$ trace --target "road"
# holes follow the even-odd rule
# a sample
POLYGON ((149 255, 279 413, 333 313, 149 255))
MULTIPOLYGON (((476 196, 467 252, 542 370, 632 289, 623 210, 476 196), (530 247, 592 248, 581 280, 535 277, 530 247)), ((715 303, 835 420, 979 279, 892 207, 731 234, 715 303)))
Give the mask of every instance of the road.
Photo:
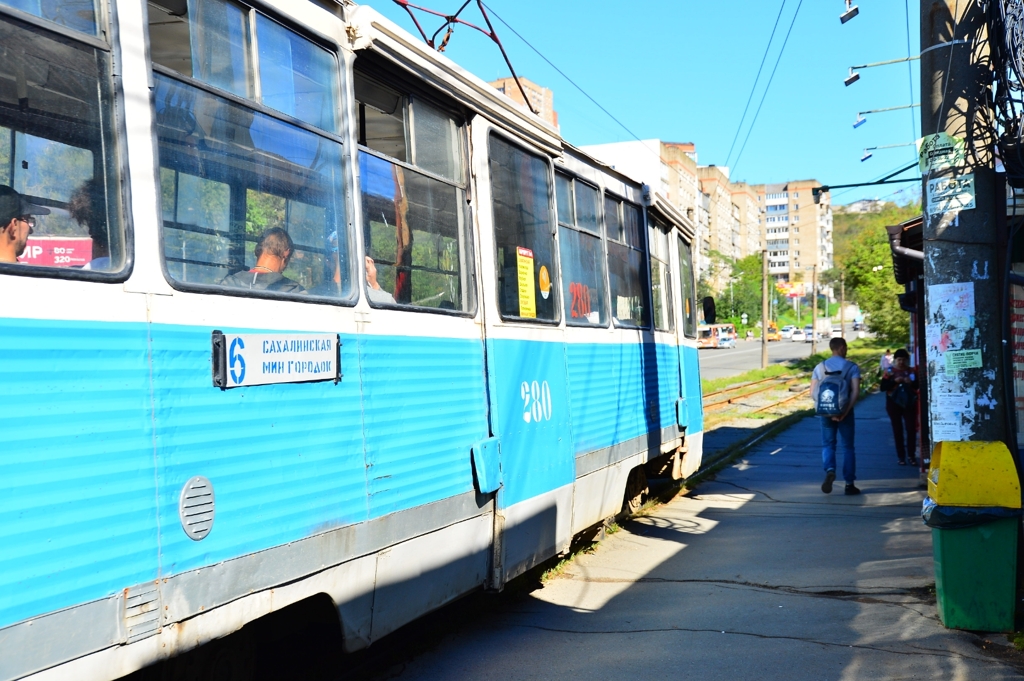
MULTIPOLYGON (((735 349, 700 349, 699 355, 701 378, 707 380, 724 378, 760 368, 761 346, 759 339, 755 341, 738 340, 735 349)), ((769 365, 779 364, 790 360, 808 357, 811 352, 811 342, 783 340, 769 343, 769 365)), ((852 323, 847 323, 846 328, 846 337, 848 341, 863 336, 864 332, 854 332, 852 323)), ((815 343, 818 353, 827 351, 828 339, 815 343)))
MULTIPOLYGON (((761 345, 759 341, 748 341, 739 340, 735 349, 699 349, 699 357, 701 378, 707 380, 723 378, 743 373, 761 367, 761 345)), ((783 340, 769 343, 769 365, 778 364, 794 359, 804 358, 810 355, 811 343, 783 340)), ((819 353, 828 345, 820 341, 817 345, 819 353)))

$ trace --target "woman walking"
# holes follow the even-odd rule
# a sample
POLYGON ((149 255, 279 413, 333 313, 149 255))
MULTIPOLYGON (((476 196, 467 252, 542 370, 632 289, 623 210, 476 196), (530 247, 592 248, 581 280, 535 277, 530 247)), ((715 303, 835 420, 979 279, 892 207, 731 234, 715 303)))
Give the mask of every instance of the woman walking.
POLYGON ((899 465, 906 465, 907 461, 912 465, 917 465, 916 450, 918 381, 915 373, 909 366, 909 353, 901 348, 894 353, 892 367, 884 374, 879 388, 886 393, 886 410, 892 425, 899 465))

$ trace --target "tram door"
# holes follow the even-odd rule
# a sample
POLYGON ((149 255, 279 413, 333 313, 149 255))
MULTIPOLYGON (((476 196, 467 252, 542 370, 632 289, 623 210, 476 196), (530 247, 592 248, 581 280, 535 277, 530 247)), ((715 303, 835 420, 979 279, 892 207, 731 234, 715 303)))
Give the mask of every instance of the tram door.
POLYGON ((559 324, 561 312, 558 259, 555 245, 552 170, 548 159, 496 133, 478 130, 476 148, 487 148, 486 171, 477 174, 490 180, 481 190, 480 224, 492 226, 481 230, 481 251, 483 263, 486 347, 491 434, 500 450, 501 485, 496 497, 495 543, 493 585, 498 586, 567 546, 570 539, 572 488, 576 468, 569 422, 564 340, 559 324))
MULTIPOLYGON (((691 247, 684 239, 682 235, 677 233, 677 244, 681 289, 681 310, 682 324, 680 329, 678 346, 681 388, 682 394, 679 407, 679 425, 685 429, 687 436, 703 431, 702 400, 696 339, 697 333, 697 322, 695 286, 691 247)), ((688 467, 698 465, 684 462, 684 476, 688 467)))

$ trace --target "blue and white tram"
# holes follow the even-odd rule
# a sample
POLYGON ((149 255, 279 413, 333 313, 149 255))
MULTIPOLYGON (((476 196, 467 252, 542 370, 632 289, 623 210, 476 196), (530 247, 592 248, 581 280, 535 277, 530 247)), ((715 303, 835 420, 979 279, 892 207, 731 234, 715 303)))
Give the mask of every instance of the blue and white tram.
POLYGON ((700 466, 702 429, 690 223, 657 194, 565 144, 555 130, 366 7, 323 0, 149 0, 0 0, 0 183, 19 193, 0 207, 0 527, 0 678, 114 678, 237 630, 249 622, 306 599, 329 597, 337 611, 346 650, 356 650, 474 588, 495 588, 566 548, 573 535, 613 515, 642 491, 645 466, 685 478, 700 466))

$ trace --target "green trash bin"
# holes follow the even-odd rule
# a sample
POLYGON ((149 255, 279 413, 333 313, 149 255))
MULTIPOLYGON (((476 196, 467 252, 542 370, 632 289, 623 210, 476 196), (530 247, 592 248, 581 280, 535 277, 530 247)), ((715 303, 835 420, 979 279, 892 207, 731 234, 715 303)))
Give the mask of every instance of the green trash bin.
POLYGON ((928 479, 929 494, 921 514, 932 529, 938 611, 942 622, 948 628, 983 631, 1014 631, 1017 539, 1021 510, 1020 485, 1011 455, 1003 443, 973 442, 944 442, 937 445, 932 456, 928 479))

